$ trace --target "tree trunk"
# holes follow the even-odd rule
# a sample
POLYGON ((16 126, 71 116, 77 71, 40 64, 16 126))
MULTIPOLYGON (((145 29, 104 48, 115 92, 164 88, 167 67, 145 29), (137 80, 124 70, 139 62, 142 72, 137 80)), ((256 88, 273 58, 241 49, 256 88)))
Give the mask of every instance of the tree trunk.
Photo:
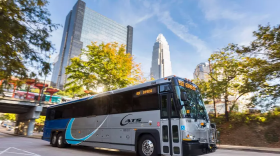
POLYGON ((215 119, 217 117, 217 113, 215 99, 213 95, 213 101, 214 109, 214 113, 215 119))
POLYGON ((229 121, 229 117, 228 106, 228 102, 227 104, 228 100, 228 97, 227 92, 224 97, 225 99, 225 113, 226 121, 229 121))

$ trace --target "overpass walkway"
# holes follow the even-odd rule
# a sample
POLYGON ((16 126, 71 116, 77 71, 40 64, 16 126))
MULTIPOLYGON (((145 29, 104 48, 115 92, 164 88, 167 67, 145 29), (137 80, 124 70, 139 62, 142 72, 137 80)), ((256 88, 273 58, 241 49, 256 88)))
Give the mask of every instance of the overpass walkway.
POLYGON ((17 114, 16 125, 19 129, 15 131, 15 134, 19 134, 28 136, 32 135, 35 123, 35 119, 37 119, 42 115, 46 115, 46 108, 54 104, 47 102, 45 102, 33 101, 28 100, 11 98, 7 97, 3 97, 5 98, 0 98, 0 113, 12 113, 17 114))

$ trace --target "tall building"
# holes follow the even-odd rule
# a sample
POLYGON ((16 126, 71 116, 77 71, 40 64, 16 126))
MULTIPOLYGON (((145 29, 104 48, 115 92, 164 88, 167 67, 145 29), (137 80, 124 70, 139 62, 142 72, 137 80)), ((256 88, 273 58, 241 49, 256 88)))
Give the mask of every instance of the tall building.
POLYGON ((168 43, 165 38, 162 34, 159 34, 153 47, 152 62, 150 73, 150 76, 154 78, 155 79, 157 79, 172 75, 172 71, 170 58, 170 54, 169 47, 168 43))
POLYGON ((209 74, 210 72, 209 63, 205 62, 207 63, 201 63, 196 66, 198 67, 196 67, 193 75, 194 79, 198 79, 206 81, 210 80, 209 79, 209 74))
POLYGON ((126 45, 126 53, 132 54, 133 28, 134 27, 128 26, 124 26, 86 7, 86 3, 81 0, 78 0, 71 11, 70 11, 66 17, 60 50, 59 56, 56 62, 55 61, 52 77, 52 86, 57 88, 62 89, 67 80, 67 76, 65 73, 65 67, 71 64, 70 59, 77 56, 81 53, 81 49, 84 48, 92 42, 102 43, 115 42, 126 45))

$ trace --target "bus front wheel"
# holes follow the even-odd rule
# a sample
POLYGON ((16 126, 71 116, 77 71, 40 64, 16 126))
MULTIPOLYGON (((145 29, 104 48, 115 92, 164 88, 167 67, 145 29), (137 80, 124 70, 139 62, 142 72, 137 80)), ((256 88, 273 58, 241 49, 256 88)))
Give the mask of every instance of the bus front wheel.
POLYGON ((154 138, 150 135, 143 135, 140 139, 138 143, 138 154, 141 156, 157 156, 157 151, 155 142, 156 142, 154 138))

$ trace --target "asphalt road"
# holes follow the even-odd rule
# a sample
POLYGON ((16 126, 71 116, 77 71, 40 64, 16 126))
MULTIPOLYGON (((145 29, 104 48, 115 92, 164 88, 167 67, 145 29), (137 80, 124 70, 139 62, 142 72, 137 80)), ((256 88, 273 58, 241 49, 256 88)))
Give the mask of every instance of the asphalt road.
MULTIPOLYGON (((22 137, 14 136, 6 134, 0 132, 0 156, 135 156, 137 155, 133 153, 123 152, 113 152, 109 151, 97 150, 91 147, 73 146, 69 148, 63 148, 51 147, 49 143, 45 141, 38 139, 22 137)), ((214 153, 204 155, 207 156, 261 156, 279 156, 279 154, 263 153, 241 151, 225 150, 219 149, 214 153)))

